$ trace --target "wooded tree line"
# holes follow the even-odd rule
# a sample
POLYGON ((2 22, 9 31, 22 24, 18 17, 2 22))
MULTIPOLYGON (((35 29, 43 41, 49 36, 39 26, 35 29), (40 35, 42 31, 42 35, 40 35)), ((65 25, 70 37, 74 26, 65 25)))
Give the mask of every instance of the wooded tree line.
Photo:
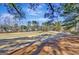
POLYGON ((17 23, 13 25, 7 25, 9 24, 4 25, 0 25, 0 32, 23 32, 36 31, 53 31, 51 30, 56 31, 60 31, 61 29, 62 28, 60 23, 59 22, 57 23, 58 22, 50 24, 47 22, 45 22, 40 25, 39 22, 35 21, 29 21, 28 20, 27 25, 18 25, 17 23))
MULTIPOLYGON (((68 3, 59 4, 59 6, 57 6, 57 4, 52 3, 54 4, 49 3, 45 4, 47 6, 47 10, 50 12, 46 12, 44 15, 45 19, 46 18, 52 19, 51 20, 44 23, 41 24, 43 25, 39 25, 39 22, 35 21, 30 22, 32 21, 28 21, 27 25, 23 25, 19 26, 16 22, 14 25, 15 26, 5 25, 0 25, 0 31, 3 32, 7 32, 12 31, 10 32, 24 31, 37 31, 44 30, 42 31, 54 30, 59 31, 63 29, 65 31, 71 31, 73 27, 74 29, 75 27, 75 31, 79 31, 79 24, 78 26, 79 20, 79 4, 75 3, 77 4, 74 3, 70 3, 66 4, 68 3), (64 18, 65 19, 61 22, 62 21, 59 21, 58 17, 60 16, 64 18), (57 13, 57 15, 54 14, 57 13), (57 22, 54 22, 55 21, 57 22)), ((15 15, 14 19, 17 20, 17 17, 20 21, 22 18, 25 18, 25 14, 27 14, 23 12, 25 11, 23 11, 21 6, 20 5, 20 4, 15 3, 17 4, 14 3, 10 3, 8 4, 4 4, 5 7, 6 5, 7 10, 10 14, 15 15)), ((29 5, 29 8, 33 9, 35 11, 38 7, 38 6, 42 4, 38 3, 40 4, 32 3, 27 4, 29 5)))

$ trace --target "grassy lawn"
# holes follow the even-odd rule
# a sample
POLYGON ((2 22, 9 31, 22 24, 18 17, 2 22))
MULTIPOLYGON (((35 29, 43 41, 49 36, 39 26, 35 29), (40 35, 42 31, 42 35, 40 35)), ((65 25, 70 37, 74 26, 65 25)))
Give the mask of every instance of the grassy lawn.
POLYGON ((51 31, 45 32, 39 31, 35 31, 33 32, 23 32, 11 33, 0 33, 0 39, 8 39, 21 37, 30 37, 39 35, 44 34, 56 34, 58 32, 51 31))

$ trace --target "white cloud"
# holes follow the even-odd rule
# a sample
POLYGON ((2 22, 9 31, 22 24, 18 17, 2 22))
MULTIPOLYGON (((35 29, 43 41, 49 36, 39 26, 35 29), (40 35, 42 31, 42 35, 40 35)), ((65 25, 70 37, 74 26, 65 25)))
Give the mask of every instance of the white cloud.
POLYGON ((41 12, 42 14, 42 11, 36 10, 35 11, 31 9, 27 8, 29 9, 27 9, 28 15, 36 16, 40 14, 41 12))
POLYGON ((42 4, 37 7, 39 8, 41 9, 42 8, 45 8, 43 7, 47 5, 46 4, 42 4))
POLYGON ((40 5, 39 4, 38 8, 42 8, 44 6, 40 5))
POLYGON ((13 18, 14 16, 8 13, 4 13, 6 14, 2 14, 1 17, 6 17, 13 18))
POLYGON ((2 14, 0 18, 0 23, 3 24, 5 23, 10 25, 14 24, 15 20, 14 17, 15 16, 8 13, 4 13, 6 14, 2 14))
POLYGON ((42 24, 42 23, 47 21, 51 19, 45 18, 37 18, 35 19, 30 19, 27 21, 36 21, 40 23, 38 24, 42 24))
POLYGON ((45 18, 40 18, 36 20, 40 22, 45 22, 51 19, 45 18))
POLYGON ((31 9, 27 9, 27 11, 29 15, 33 15, 36 16, 37 15, 36 11, 35 11, 31 9))

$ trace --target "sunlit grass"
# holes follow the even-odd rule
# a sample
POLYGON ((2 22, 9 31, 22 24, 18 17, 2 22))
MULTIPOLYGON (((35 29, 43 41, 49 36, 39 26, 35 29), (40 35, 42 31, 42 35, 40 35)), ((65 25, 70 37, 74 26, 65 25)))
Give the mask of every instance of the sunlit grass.
POLYGON ((4 48, 10 46, 8 45, 0 45, 0 48, 4 48))
POLYGON ((37 36, 43 34, 56 34, 58 32, 50 31, 46 32, 40 31, 36 31, 32 32, 22 32, 10 33, 0 33, 0 39, 9 39, 13 38, 26 37, 32 37, 37 36))

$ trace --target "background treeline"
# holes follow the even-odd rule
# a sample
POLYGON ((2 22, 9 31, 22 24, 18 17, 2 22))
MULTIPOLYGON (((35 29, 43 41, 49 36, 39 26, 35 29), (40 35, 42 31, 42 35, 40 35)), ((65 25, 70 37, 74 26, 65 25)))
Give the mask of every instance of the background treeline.
POLYGON ((29 21, 28 20, 27 25, 19 25, 18 23, 11 25, 10 24, 8 25, 9 24, 0 25, 0 32, 23 32, 36 31, 59 31, 63 28, 62 27, 61 25, 60 22, 51 23, 51 24, 47 22, 45 22, 40 25, 39 22, 35 21, 29 21))

